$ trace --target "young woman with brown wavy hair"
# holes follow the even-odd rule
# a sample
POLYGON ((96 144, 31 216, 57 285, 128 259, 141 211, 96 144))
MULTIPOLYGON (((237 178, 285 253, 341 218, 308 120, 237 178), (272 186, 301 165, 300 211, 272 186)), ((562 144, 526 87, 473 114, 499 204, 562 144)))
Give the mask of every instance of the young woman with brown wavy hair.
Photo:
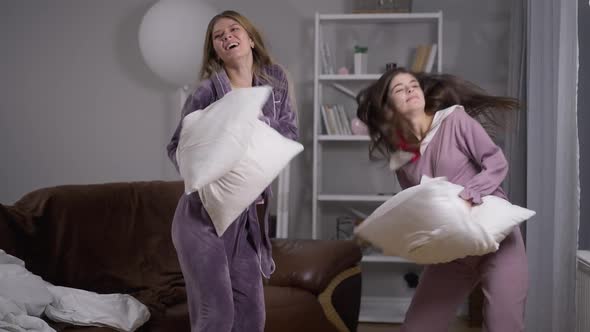
MULTIPOLYGON (((494 195, 507 199, 501 185, 508 171, 508 164, 501 149, 493 141, 481 123, 490 129, 498 129, 495 113, 514 110, 518 107, 518 102, 512 98, 491 96, 475 85, 452 75, 415 74, 402 68, 387 71, 381 78, 358 95, 358 117, 368 125, 371 140, 370 157, 388 159, 390 168, 395 171, 399 182, 403 189, 419 184, 422 175, 433 177, 446 177, 449 181, 463 186, 464 190, 459 194, 469 206, 481 204, 481 196, 494 195)), ((447 331, 457 309, 476 285, 481 282, 484 295, 484 325, 487 332, 515 332, 524 330, 524 312, 528 281, 527 260, 520 230, 516 227, 501 243, 498 251, 482 256, 470 256, 447 263, 425 266, 401 330, 408 332, 426 332, 447 331)))

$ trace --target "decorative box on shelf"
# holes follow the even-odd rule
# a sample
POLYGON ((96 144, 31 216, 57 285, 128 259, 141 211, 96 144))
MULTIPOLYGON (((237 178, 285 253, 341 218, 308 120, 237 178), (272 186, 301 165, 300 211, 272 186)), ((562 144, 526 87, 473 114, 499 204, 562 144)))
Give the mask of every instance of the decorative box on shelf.
POLYGON ((411 12, 411 8, 412 0, 353 0, 353 13, 407 13, 411 12))

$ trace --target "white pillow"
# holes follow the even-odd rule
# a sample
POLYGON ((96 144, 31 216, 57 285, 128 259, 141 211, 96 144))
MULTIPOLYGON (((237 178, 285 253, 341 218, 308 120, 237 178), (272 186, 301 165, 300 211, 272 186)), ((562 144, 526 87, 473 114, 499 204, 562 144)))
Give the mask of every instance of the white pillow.
POLYGON ((286 138, 266 124, 258 120, 255 124, 253 134, 249 142, 244 156, 229 172, 219 179, 205 186, 198 191, 202 202, 213 222, 218 236, 222 235, 229 226, 249 205, 253 203, 264 190, 278 175, 283 168, 289 163, 291 159, 303 150, 303 146, 299 143, 286 138))
POLYGON ((377 208, 364 222, 355 229, 355 234, 381 249, 385 255, 400 256, 421 264, 443 263, 471 255, 481 255, 496 251, 504 237, 512 231, 513 227, 534 215, 534 211, 522 208, 495 196, 485 196, 481 205, 469 208, 458 195, 464 187, 449 182, 442 178, 435 179, 426 179, 420 184, 402 191, 377 208))
POLYGON ((470 215, 472 220, 480 224, 482 228, 492 235, 496 242, 500 243, 507 235, 511 233, 514 227, 524 221, 529 219, 534 216, 537 212, 513 204, 496 196, 490 195, 482 197, 482 204, 472 207, 470 215))
POLYGON ((271 88, 267 86, 236 89, 229 92, 224 97, 210 105, 203 110, 193 112, 184 117, 176 154, 180 174, 184 180, 185 192, 189 194, 218 179, 232 169, 244 155, 249 140, 252 135, 253 128, 270 93, 271 88))

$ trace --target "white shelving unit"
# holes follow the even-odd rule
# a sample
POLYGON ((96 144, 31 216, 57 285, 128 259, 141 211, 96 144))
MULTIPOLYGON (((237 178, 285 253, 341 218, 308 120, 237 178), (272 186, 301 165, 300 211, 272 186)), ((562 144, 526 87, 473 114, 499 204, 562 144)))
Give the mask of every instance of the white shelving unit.
POLYGON ((276 222, 276 238, 288 238, 289 210, 289 197, 290 171, 290 167, 288 164, 280 173, 276 181, 277 181, 276 208, 276 213, 277 217, 276 222))
MULTIPOLYGON (((441 71, 443 50, 442 29, 442 12, 429 13, 359 14, 315 14, 314 92, 313 180, 312 191, 312 236, 317 239, 335 238, 336 219, 340 213, 347 215, 346 208, 353 208, 369 213, 400 190, 394 175, 383 163, 369 161, 368 155, 369 137, 360 135, 328 135, 322 120, 322 105, 345 102, 343 106, 351 119, 356 113, 356 101, 331 88, 335 83, 346 87, 355 93, 378 79, 385 70, 385 63, 392 62, 407 68, 411 66, 417 46, 421 44, 437 44, 433 71, 441 71), (352 63, 354 45, 368 46, 368 73, 353 74, 352 63), (322 45, 327 44, 331 54, 335 73, 341 67, 346 67, 351 74, 329 74, 322 66, 322 45)), ((369 274, 382 273, 375 270, 399 267, 402 274, 406 267, 418 267, 404 259, 376 254, 368 254, 363 257, 363 295, 359 320, 365 322, 402 322, 411 299, 407 291, 395 293, 366 291, 369 274)), ((386 284, 388 279, 383 277, 374 282, 386 284)), ((400 276, 398 282, 404 282, 400 276)))
POLYGON ((373 81, 378 79, 381 75, 379 74, 348 74, 344 75, 330 74, 321 74, 318 79, 321 81, 373 81))
POLYGON ((364 322, 398 323, 403 322, 407 310, 411 302, 411 298, 405 297, 390 297, 368 296, 364 296, 362 302, 361 311, 359 315, 359 321, 364 322))
POLYGON ((368 142, 370 141, 369 136, 359 135, 318 135, 318 140, 321 141, 364 141, 368 142))

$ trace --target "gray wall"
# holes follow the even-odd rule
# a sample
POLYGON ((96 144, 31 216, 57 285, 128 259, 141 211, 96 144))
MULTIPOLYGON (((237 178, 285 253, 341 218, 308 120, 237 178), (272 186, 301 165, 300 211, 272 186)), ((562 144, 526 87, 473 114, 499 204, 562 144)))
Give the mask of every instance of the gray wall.
POLYGON ((579 249, 590 250, 590 195, 587 190, 590 190, 590 86, 590 64, 588 61, 590 58, 590 3, 586 0, 578 0, 578 25, 579 57, 578 88, 578 127, 580 151, 580 182, 581 188, 579 242, 579 249))
POLYGON ((174 110, 173 88, 164 85, 149 70, 140 57, 137 39, 138 24, 151 3, 144 1, 66 1, 44 2, 26 0, 22 1, 2 1, 0 5, 0 134, 2 161, 0 165, 0 203, 11 203, 23 194, 36 188, 61 184, 158 179, 167 177, 163 148, 173 125, 171 121, 174 110))
MULTIPOLYGON (((0 130, 2 160, 0 167, 0 202, 10 204, 25 193, 40 187, 70 183, 89 183, 177 178, 164 153, 164 148, 178 119, 177 97, 174 88, 159 81, 144 64, 138 50, 137 31, 141 17, 154 1, 131 0, 119 1, 60 0, 49 3, 30 0, 2 1, 0 5, 0 130)), ((292 236, 309 236, 311 211, 311 162, 313 79, 313 21, 315 12, 328 13, 348 12, 352 6, 349 0, 290 0, 278 1, 256 0, 205 0, 219 9, 236 9, 250 18, 261 30, 275 59, 287 67, 292 74, 297 94, 302 141, 307 150, 292 163, 291 232, 292 236)), ((444 71, 461 75, 495 94, 506 94, 508 29, 510 1, 456 0, 414 0, 414 11, 444 11, 444 71)))

